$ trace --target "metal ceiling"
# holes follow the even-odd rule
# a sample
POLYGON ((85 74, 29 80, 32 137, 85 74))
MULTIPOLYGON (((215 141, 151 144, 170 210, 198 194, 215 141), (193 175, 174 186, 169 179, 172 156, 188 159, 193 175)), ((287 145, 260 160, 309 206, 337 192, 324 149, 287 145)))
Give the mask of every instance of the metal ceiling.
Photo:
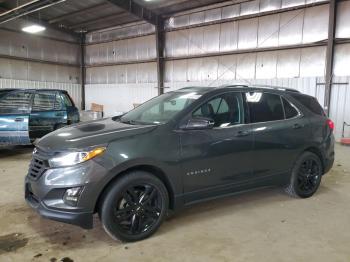
MULTIPOLYGON (((38 19, 57 28, 63 28, 75 32, 88 32, 102 29, 121 25, 142 20, 140 18, 121 8, 107 0, 67 0, 58 4, 57 4, 30 14, 30 17, 38 19)), ((213 4, 215 4, 227 1, 228 0, 154 0, 150 1, 140 0, 134 0, 135 3, 145 8, 158 15, 167 15, 213 4)), ((32 0, 0 0, 0 7, 3 11, 3 12, 11 10, 20 6, 34 1, 32 0)), ((241 0, 231 0, 230 3, 235 2, 244 2, 241 0)), ((42 3, 42 0, 37 1, 42 3)))

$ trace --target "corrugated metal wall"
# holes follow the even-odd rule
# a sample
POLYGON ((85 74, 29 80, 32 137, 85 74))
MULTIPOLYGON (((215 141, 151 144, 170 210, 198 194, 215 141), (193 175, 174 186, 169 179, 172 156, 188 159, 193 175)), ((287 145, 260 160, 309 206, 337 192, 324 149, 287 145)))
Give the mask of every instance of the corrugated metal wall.
MULTIPOLYGON (((328 27, 328 14, 329 4, 283 13, 236 21, 231 22, 175 31, 167 33, 166 52, 166 57, 172 57, 224 52, 238 50, 268 47, 279 47, 289 45, 313 43, 327 39, 328 27)), ((196 24, 196 21, 188 25, 196 24)))
POLYGON ((0 29, 0 55, 42 60, 44 61, 55 62, 63 63, 73 65, 79 65, 80 61, 80 48, 78 44, 60 41, 55 40, 41 37, 38 37, 24 33, 14 32, 0 29))
POLYGON ((81 98, 80 59, 80 46, 77 38, 59 31, 48 28, 42 33, 34 35, 16 31, 20 28, 27 22, 21 18, 8 23, 4 24, 0 30, 0 88, 18 88, 51 89, 60 89, 67 90, 74 100, 77 106, 81 107, 81 98))
MULTIPOLYGON (((335 123, 335 135, 337 140, 341 139, 343 124, 345 122, 350 124, 350 77, 349 76, 345 77, 337 77, 332 81, 335 83, 332 88, 331 102, 330 109, 330 117, 335 123)), ((345 136, 350 138, 350 127, 345 127, 345 136)))
POLYGON ((262 0, 255 0, 251 1, 244 2, 240 4, 230 5, 226 6, 198 12, 189 12, 189 14, 180 15, 176 15, 168 20, 166 26, 168 29, 185 27, 189 25, 202 24, 202 23, 218 21, 233 18, 272 11, 278 11, 276 10, 287 8, 299 6, 307 4, 313 4, 321 2, 325 2, 323 0, 262 0))
POLYGON ((79 67, 68 66, 49 64, 34 62, 24 61, 5 58, 0 58, 0 78, 12 79, 19 80, 27 80, 48 82, 69 83, 75 84, 80 83, 80 71, 79 67))

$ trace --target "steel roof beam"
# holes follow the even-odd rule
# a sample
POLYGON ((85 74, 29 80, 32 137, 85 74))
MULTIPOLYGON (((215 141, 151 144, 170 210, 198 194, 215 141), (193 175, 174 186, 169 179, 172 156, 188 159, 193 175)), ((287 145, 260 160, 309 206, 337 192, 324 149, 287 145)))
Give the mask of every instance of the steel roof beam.
POLYGON ((123 9, 129 13, 151 24, 156 25, 158 24, 159 17, 156 13, 151 10, 146 8, 132 0, 107 0, 111 3, 118 7, 123 9))
POLYGON ((124 18, 128 16, 130 16, 130 14, 124 12, 122 13, 118 13, 111 15, 93 19, 82 22, 68 27, 71 29, 80 29, 78 28, 87 29, 84 27, 88 27, 90 25, 101 23, 112 20, 116 20, 124 18))
POLYGON ((53 18, 48 21, 50 24, 59 22, 63 20, 77 16, 83 15, 84 13, 94 11, 92 12, 96 12, 99 10, 107 7, 108 3, 101 3, 103 4, 99 4, 82 9, 72 12, 59 16, 53 18))
POLYGON ((17 7, 9 10, 0 14, 0 24, 2 24, 13 20, 26 15, 33 13, 52 6, 60 3, 65 1, 67 0, 39 0, 41 1, 35 0, 37 1, 32 1, 23 5, 17 7))

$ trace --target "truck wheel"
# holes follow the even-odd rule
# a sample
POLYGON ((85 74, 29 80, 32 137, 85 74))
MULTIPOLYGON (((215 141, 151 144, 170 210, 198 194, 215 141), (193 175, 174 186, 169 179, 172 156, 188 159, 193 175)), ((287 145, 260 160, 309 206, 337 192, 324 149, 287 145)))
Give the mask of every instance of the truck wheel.
POLYGON ((169 199, 167 190, 163 183, 156 177, 148 172, 140 171, 133 171, 112 183, 107 189, 100 206, 99 213, 102 224, 104 229, 113 239, 117 239, 128 242, 138 241, 147 238, 156 232, 166 216, 169 203, 169 199))
POLYGON ((320 185, 323 173, 323 167, 321 161, 317 155, 311 152, 304 152, 299 158, 296 162, 292 171, 291 177, 289 185, 285 189, 286 193, 293 197, 300 198, 307 198, 312 196, 316 192, 320 185))

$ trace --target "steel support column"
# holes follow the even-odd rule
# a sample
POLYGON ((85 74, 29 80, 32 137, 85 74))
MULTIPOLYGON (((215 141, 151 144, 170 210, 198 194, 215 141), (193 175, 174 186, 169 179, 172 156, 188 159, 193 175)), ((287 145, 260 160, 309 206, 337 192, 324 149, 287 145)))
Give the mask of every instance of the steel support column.
POLYGON ((164 55, 165 39, 164 20, 160 18, 159 17, 156 27, 156 43, 157 63, 157 72, 158 90, 158 94, 160 95, 164 93, 165 63, 164 55))
POLYGON ((325 109, 328 116, 330 113, 331 92, 332 90, 333 71, 334 49, 335 39, 336 17, 337 1, 335 0, 331 0, 329 4, 329 15, 328 36, 327 50, 326 59, 326 64, 325 85, 325 109))
POLYGON ((86 76, 85 57, 85 42, 86 36, 83 32, 83 34, 81 34, 80 48, 81 56, 81 62, 80 66, 81 72, 81 110, 85 110, 85 84, 86 76))

